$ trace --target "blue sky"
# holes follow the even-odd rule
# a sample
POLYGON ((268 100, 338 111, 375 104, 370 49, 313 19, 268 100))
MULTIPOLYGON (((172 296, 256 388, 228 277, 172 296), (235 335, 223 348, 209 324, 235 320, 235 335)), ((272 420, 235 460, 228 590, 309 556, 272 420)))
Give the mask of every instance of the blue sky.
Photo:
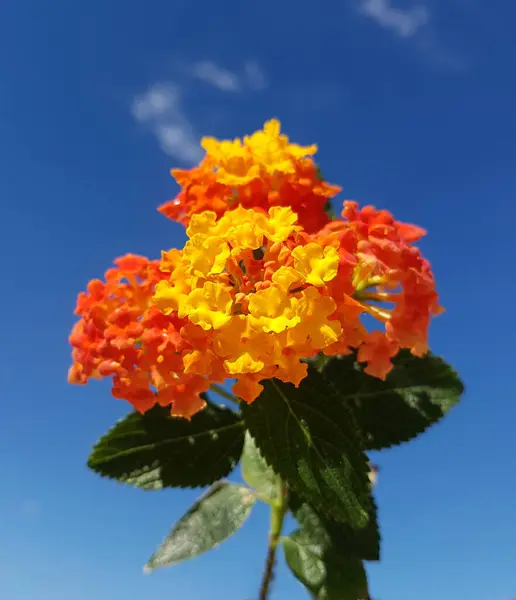
MULTIPOLYGON (((469 388, 464 402, 448 419, 419 440, 375 457, 382 470, 377 491, 383 534, 383 561, 370 569, 372 595, 380 600, 507 600, 516 595, 514 446, 513 323, 509 315, 515 293, 513 235, 516 155, 514 3, 500 0, 380 0, 222 2, 77 0, 11 0, 0 7, 0 147, 4 269, 1 379, 4 410, 0 427, 0 596, 14 600, 138 600, 155 596, 193 600, 244 600, 255 595, 265 550, 266 510, 259 508, 241 532, 215 552, 175 568, 144 576, 141 567, 171 525, 198 495, 198 491, 145 493, 98 479, 84 467, 91 444, 129 407, 110 397, 108 385, 67 386, 68 342, 76 293, 108 267, 112 258, 128 251, 150 255, 183 242, 183 229, 160 216, 154 208, 177 192, 168 168, 192 163, 200 135, 236 136, 258 129, 266 118, 278 116, 295 142, 320 144, 319 160, 326 178, 344 186, 343 197, 388 208, 400 219, 426 226, 430 233, 421 246, 433 263, 446 312, 432 324, 431 345, 459 369, 469 388)), ((304 592, 282 566, 273 599, 303 597, 304 592)))

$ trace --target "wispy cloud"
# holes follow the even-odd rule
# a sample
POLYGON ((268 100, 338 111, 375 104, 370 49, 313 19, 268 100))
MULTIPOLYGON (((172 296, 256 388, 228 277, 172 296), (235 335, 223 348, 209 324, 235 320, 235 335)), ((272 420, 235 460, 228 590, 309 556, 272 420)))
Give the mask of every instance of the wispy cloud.
POLYGON ((199 144, 200 137, 185 109, 184 97, 186 93, 191 93, 192 80, 199 80, 222 92, 229 93, 262 90, 269 86, 265 73, 257 61, 249 61, 243 64, 239 74, 233 72, 208 59, 192 64, 176 63, 176 76, 174 81, 158 83, 142 94, 135 97, 131 106, 131 112, 134 118, 156 136, 163 151, 185 163, 193 164, 199 161, 204 153, 199 144))
POLYGON ((250 89, 256 90, 260 90, 264 89, 268 87, 268 81, 266 76, 260 64, 256 61, 248 61, 244 67, 244 75, 248 85, 250 89))
POLYGON ((387 29, 399 37, 408 38, 415 36, 421 29, 430 22, 430 12, 424 5, 418 5, 405 9, 397 8, 391 5, 389 0, 360 0, 358 9, 360 13, 374 21, 383 28, 387 29))
POLYGON ((136 97, 132 105, 132 113, 135 119, 149 127, 156 136, 164 152, 186 163, 194 163, 202 158, 203 153, 193 126, 184 111, 182 104, 182 94, 181 89, 178 85, 171 83, 164 83, 155 85, 146 92, 136 97))
POLYGON ((241 90, 241 83, 238 76, 234 73, 218 65, 212 61, 201 61, 193 65, 192 72, 192 76, 222 91, 231 92, 236 92, 241 90))
POLYGON ((190 71, 191 76, 221 91, 228 92, 240 92, 248 90, 255 91, 265 89, 268 85, 267 78, 263 69, 257 61, 248 61, 244 64, 241 72, 237 73, 219 65, 213 61, 205 60, 193 64, 190 71))

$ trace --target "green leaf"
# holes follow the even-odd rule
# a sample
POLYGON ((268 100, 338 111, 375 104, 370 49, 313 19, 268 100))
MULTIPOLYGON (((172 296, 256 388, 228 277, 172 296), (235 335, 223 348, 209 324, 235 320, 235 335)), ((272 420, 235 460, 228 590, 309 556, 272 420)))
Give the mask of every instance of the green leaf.
POLYGON ((294 576, 319 600, 364 600, 369 598, 368 592, 367 577, 362 561, 348 557, 344 557, 334 553, 323 545, 314 540, 304 531, 299 530, 282 540, 286 561, 294 576))
POLYGON ((307 536, 302 534, 299 529, 289 536, 281 539, 287 564, 297 579, 313 593, 317 594, 319 590, 324 584, 326 573, 323 559, 322 558, 323 551, 319 545, 311 542, 307 536))
POLYGON ((341 401, 353 411, 357 422, 362 432, 366 450, 377 450, 400 444, 413 438, 441 419, 459 400, 465 388, 455 371, 442 359, 431 354, 421 358, 413 357, 409 351, 403 350, 393 361, 394 367, 384 382, 363 372, 363 366, 356 361, 355 356, 347 356, 330 360, 325 367, 324 376, 338 390, 341 401))
POLYGON ((324 513, 329 513, 335 520, 348 522, 354 527, 364 526, 368 519, 369 497, 369 486, 367 458, 360 448, 360 441, 357 436, 357 427, 351 412, 339 402, 336 392, 317 371, 309 367, 309 372, 298 388, 274 379, 263 381, 264 389, 259 398, 250 405, 242 405, 245 422, 262 454, 275 472, 306 500, 324 513))
POLYGON ((247 430, 241 462, 242 475, 247 484, 253 488, 263 496, 269 500, 274 500, 278 497, 279 483, 279 478, 268 465, 261 455, 250 433, 247 430))
POLYGON ((157 406, 144 414, 133 412, 118 422, 94 447, 88 461, 88 466, 100 475, 147 490, 154 490, 166 487, 194 487, 208 485, 228 475, 238 462, 243 448, 244 428, 241 416, 224 407, 208 402, 207 406, 189 420, 170 416, 169 408, 157 406))
POLYGON ((331 558, 327 558, 325 563, 326 569, 326 579, 325 584, 317 596, 318 600, 368 600, 369 598, 367 573, 362 562, 357 560, 341 562, 333 562, 331 558))
POLYGON ((301 527, 301 530, 313 540, 327 548, 331 548, 332 553, 348 558, 355 558, 370 561, 380 561, 380 535, 377 516, 377 508, 372 496, 370 500, 369 522, 362 528, 354 529, 347 524, 337 522, 326 517, 307 503, 302 501, 295 493, 289 493, 289 507, 301 527))
POLYGON ((206 494, 202 496, 176 524, 160 546, 150 559, 144 568, 147 572, 161 567, 170 566, 199 555, 217 546, 233 534, 241 527, 248 517, 256 499, 252 491, 243 486, 224 482, 216 482, 206 494))

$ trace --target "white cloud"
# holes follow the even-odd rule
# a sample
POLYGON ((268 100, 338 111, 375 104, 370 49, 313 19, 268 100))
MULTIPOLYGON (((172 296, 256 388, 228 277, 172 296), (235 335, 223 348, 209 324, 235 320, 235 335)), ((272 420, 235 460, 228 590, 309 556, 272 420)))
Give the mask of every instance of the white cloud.
POLYGON ((224 68, 219 66, 214 61, 202 61, 194 64, 192 71, 192 76, 222 91, 231 92, 241 91, 241 85, 238 76, 234 73, 224 68))
POLYGON ((419 5, 404 9, 396 8, 390 5, 390 0, 360 0, 359 11, 360 13, 373 20, 379 25, 389 30, 400 37, 408 38, 413 36, 430 21, 430 12, 425 6, 419 5))
POLYGON ((144 93, 137 96, 132 102, 131 111, 133 117, 156 136, 164 152, 186 163, 195 163, 200 161, 204 154, 199 142, 200 138, 195 129, 184 108, 183 95, 190 90, 191 78, 199 80, 223 92, 232 93, 265 89, 268 84, 266 76, 258 62, 250 60, 244 64, 240 75, 218 65, 214 62, 206 60, 187 65, 180 63, 175 67, 179 72, 175 81, 159 83, 153 86, 144 93), (176 82, 182 82, 182 86, 176 82))
POLYGON ((212 61, 201 61, 194 64, 190 69, 190 76, 216 88, 221 91, 228 92, 240 92, 248 90, 254 91, 265 89, 268 85, 267 78, 260 64, 256 61, 248 61, 244 64, 243 71, 239 74, 221 66, 212 61))
POLYGON ((251 89, 256 90, 260 90, 264 89, 268 86, 268 82, 265 74, 258 62, 254 61, 248 61, 244 67, 244 75, 248 85, 251 89))
POLYGON ((164 152, 187 163, 196 163, 202 158, 203 154, 193 127, 182 107, 181 89, 177 85, 170 83, 162 83, 154 86, 145 93, 135 98, 132 105, 132 113, 135 119, 149 127, 156 136, 164 152))

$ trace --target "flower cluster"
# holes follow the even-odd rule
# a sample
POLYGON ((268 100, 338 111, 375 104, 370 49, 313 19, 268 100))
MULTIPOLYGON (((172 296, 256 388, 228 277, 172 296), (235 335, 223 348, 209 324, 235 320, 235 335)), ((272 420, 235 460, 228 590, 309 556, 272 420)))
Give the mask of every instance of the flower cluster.
POLYGON ((161 311, 188 319, 199 348, 183 356, 185 371, 210 377, 213 372, 238 379, 232 390, 246 401, 253 401, 262 390, 259 380, 275 377, 298 385, 306 374, 307 365, 299 360, 314 355, 339 339, 341 326, 338 320, 328 318, 335 312, 336 303, 328 294, 327 284, 337 276, 339 252, 332 246, 312 241, 297 223, 297 217, 289 207, 271 207, 267 216, 254 210, 239 207, 217 220, 215 213, 207 212, 192 217, 187 233, 190 238, 182 252, 174 250, 163 254, 161 269, 170 272, 170 280, 157 283, 154 301, 161 311))
POLYGON ((395 222, 388 213, 368 207, 360 211, 355 203, 346 202, 342 219, 314 235, 309 235, 298 225, 295 213, 289 207, 271 207, 268 217, 251 209, 238 208, 227 212, 218 221, 215 213, 207 212, 192 217, 187 233, 190 238, 183 251, 172 250, 163 254, 161 269, 170 273, 170 279, 157 283, 154 301, 161 311, 188 320, 195 339, 186 340, 194 347, 201 343, 202 347, 184 355, 185 372, 211 377, 212 372, 238 380, 233 388, 235 394, 249 402, 258 396, 262 388, 258 381, 273 377, 298 385, 308 372, 305 359, 321 352, 330 355, 349 353, 352 348, 359 348, 359 360, 367 363, 367 373, 384 378, 392 367, 391 359, 403 346, 419 355, 426 352, 426 333, 430 316, 439 310, 432 276, 428 264, 408 241, 422 234, 422 230, 395 222), (369 332, 359 318, 366 312, 386 325, 383 331, 369 332))
POLYGON ((144 412, 156 404, 171 405, 172 414, 187 417, 205 406, 200 393, 207 390, 209 384, 203 376, 184 374, 182 353, 188 346, 180 332, 182 325, 176 315, 164 316, 151 302, 155 284, 165 276, 158 269, 159 261, 150 261, 143 257, 129 254, 114 261, 116 266, 105 273, 105 281, 93 280, 88 283, 87 291, 79 294, 75 314, 81 317, 75 325, 70 336, 73 362, 68 375, 69 383, 84 384, 91 378, 113 377, 112 393, 115 397, 129 401, 137 410, 144 412))
POLYGON ((356 202, 346 201, 340 218, 330 221, 324 205, 339 189, 322 182, 312 159, 316 146, 305 148, 292 144, 280 131, 278 121, 269 121, 260 132, 233 142, 204 138, 205 160, 192 171, 173 171, 182 188, 177 199, 159 208, 164 214, 187 225, 188 240, 183 249, 164 251, 160 262, 129 254, 115 261, 116 267, 106 272, 105 281, 93 280, 78 298, 76 313, 80 318, 70 335, 74 361, 69 374, 71 383, 85 383, 91 378, 113 377, 113 396, 127 400, 142 413, 156 404, 171 406, 171 414, 188 418, 205 405, 202 395, 212 384, 234 379, 233 393, 249 403, 258 397, 263 387, 259 382, 274 377, 298 386, 307 373, 307 359, 322 354, 328 356, 346 354, 355 349, 368 374, 384 379, 393 366, 391 360, 402 347, 421 357, 427 350, 427 331, 431 317, 441 312, 430 266, 414 243, 426 233, 423 229, 396 221, 389 212, 369 206, 360 209, 356 202), (374 318, 379 327, 370 327, 363 315, 374 318))
POLYGON ((191 170, 172 169, 171 173, 181 188, 177 197, 159 207, 159 212, 173 220, 188 225, 193 215, 212 210, 219 218, 226 211, 239 205, 264 212, 271 206, 290 206, 297 215, 300 224, 309 233, 317 231, 330 220, 325 208, 329 200, 339 192, 340 188, 322 181, 317 167, 312 158, 318 149, 316 145, 305 147, 290 143, 288 136, 280 134, 280 123, 276 120, 269 120, 262 130, 241 139, 219 141, 208 137, 202 139, 201 144, 206 153, 200 164, 191 170))
POLYGON ((391 214, 385 210, 377 211, 373 206, 366 206, 360 210, 356 202, 345 201, 341 219, 334 220, 316 235, 321 239, 336 241, 340 257, 338 277, 332 282, 330 293, 337 303, 337 313, 344 329, 351 327, 352 340, 344 336, 324 353, 346 354, 350 348, 358 348, 358 360, 367 364, 365 371, 371 375, 384 379, 392 367, 391 358, 396 355, 400 348, 408 348, 415 356, 422 356, 428 351, 427 334, 430 318, 442 312, 435 288, 435 281, 429 263, 413 243, 426 234, 425 230, 416 226, 395 221, 391 214), (368 332, 357 316, 367 313, 384 324, 384 330, 368 332))

